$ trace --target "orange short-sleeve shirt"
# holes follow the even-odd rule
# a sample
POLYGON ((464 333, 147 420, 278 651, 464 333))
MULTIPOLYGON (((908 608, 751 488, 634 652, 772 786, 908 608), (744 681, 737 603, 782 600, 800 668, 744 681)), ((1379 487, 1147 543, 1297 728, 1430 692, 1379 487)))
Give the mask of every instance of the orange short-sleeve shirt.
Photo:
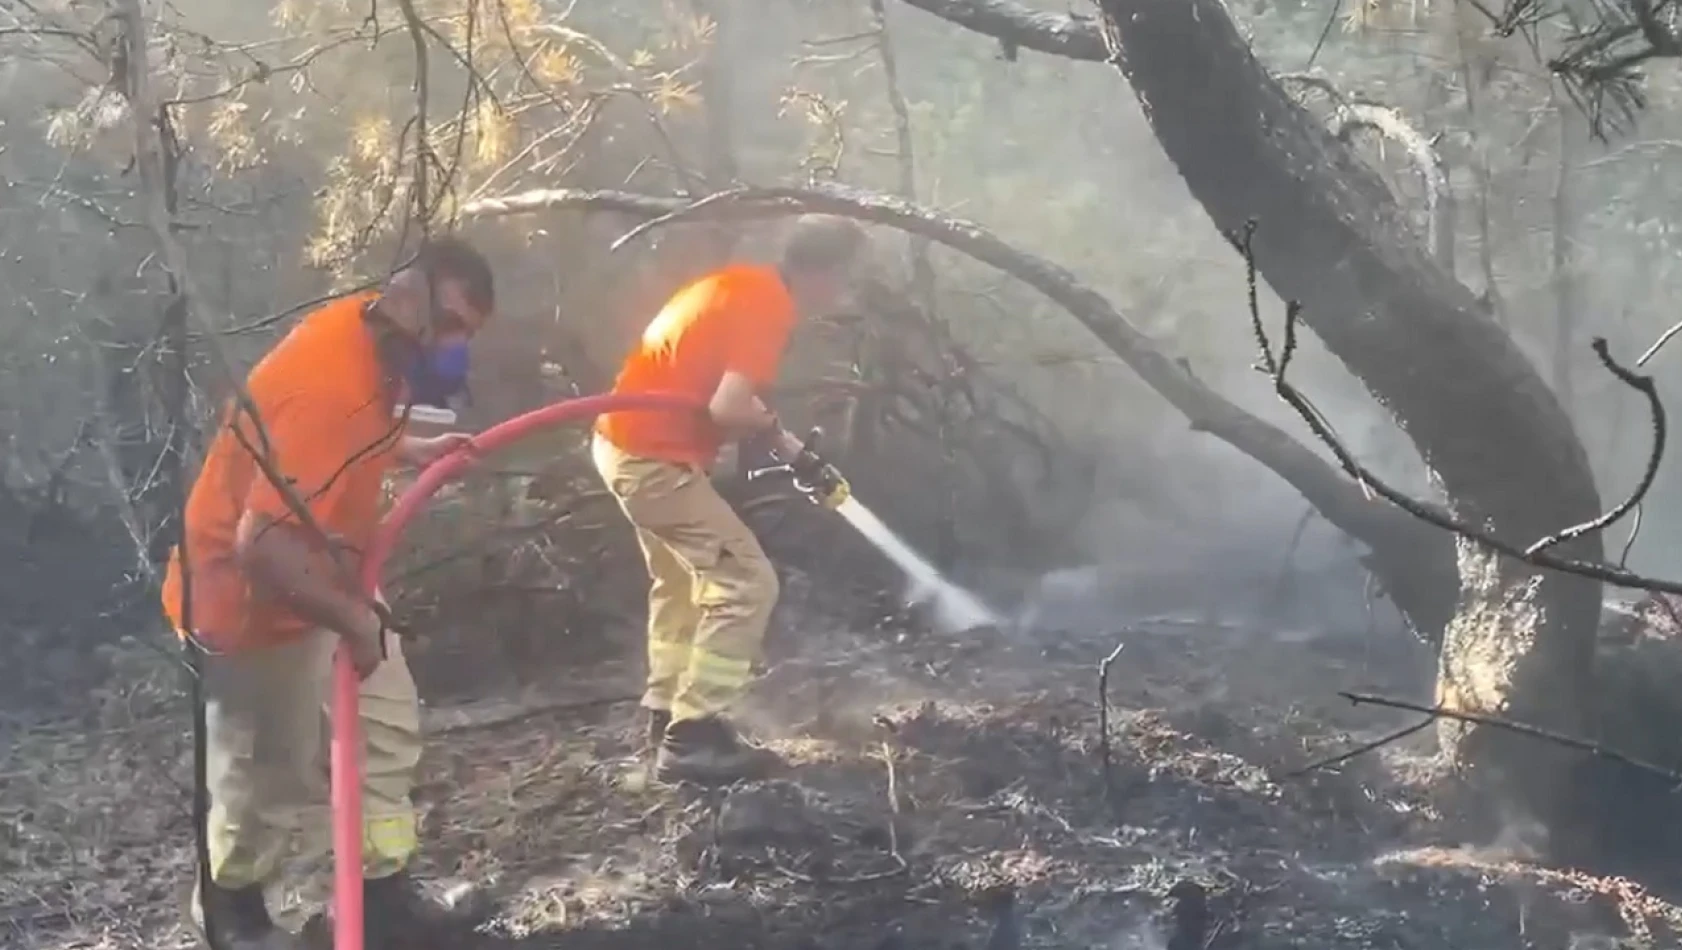
MULTIPOLYGON (((726 371, 739 372, 761 388, 770 386, 775 380, 797 313, 793 298, 776 267, 744 264, 730 266, 693 281, 679 290, 649 324, 618 375, 613 392, 661 392, 692 396, 701 407, 710 399, 726 371)), ((596 431, 611 444, 632 455, 704 467, 712 465, 724 436, 702 408, 694 411, 630 411, 605 415, 596 423, 596 431)))
POLYGON ((393 413, 372 335, 367 331, 362 312, 373 294, 345 297, 309 314, 252 369, 246 387, 262 425, 258 426, 232 403, 219 426, 186 504, 185 531, 192 605, 191 619, 182 617, 182 576, 179 548, 172 557, 163 587, 164 612, 179 630, 189 621, 195 633, 214 648, 230 651, 271 645, 305 632, 309 626, 276 599, 252 587, 237 561, 235 539, 238 523, 247 511, 264 514, 282 523, 298 521, 297 516, 254 460, 251 449, 267 446, 266 455, 323 529, 335 536, 353 571, 358 552, 366 551, 379 522, 384 479, 393 464, 403 429, 393 413))

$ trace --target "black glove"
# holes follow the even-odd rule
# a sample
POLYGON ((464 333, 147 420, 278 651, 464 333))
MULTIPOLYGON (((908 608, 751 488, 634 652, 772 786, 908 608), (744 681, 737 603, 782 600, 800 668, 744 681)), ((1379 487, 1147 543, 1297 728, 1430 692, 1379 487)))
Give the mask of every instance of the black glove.
POLYGON ((796 487, 824 507, 833 508, 845 501, 850 495, 850 486, 838 470, 807 446, 788 464, 796 487))

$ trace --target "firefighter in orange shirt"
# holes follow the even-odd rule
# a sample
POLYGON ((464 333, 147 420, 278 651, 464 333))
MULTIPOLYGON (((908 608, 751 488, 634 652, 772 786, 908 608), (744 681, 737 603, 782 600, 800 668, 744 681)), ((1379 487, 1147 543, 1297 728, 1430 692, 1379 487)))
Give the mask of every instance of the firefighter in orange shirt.
POLYGON ((461 433, 421 439, 404 432, 410 404, 442 404, 466 383, 468 341, 490 318, 494 304, 493 276, 484 258, 466 243, 446 238, 426 243, 411 266, 393 275, 382 290, 343 298, 306 315, 251 371, 246 389, 256 409, 256 423, 234 406, 218 428, 187 502, 183 544, 170 565, 163 591, 165 613, 194 649, 203 699, 208 880, 199 880, 192 909, 206 941, 219 950, 279 950, 301 946, 300 939, 273 925, 263 894, 300 833, 316 848, 327 841, 325 715, 334 649, 346 644, 363 679, 360 708, 365 743, 364 808, 366 931, 370 950, 415 947, 453 917, 418 891, 406 871, 418 842, 410 792, 421 748, 418 696, 399 643, 388 632, 383 607, 361 594, 356 564, 378 527, 384 478, 399 460, 420 466, 464 444, 461 433), (252 453, 260 451, 291 488, 283 492, 260 469, 252 453), (293 504, 301 503, 316 526, 306 526, 293 504))
POLYGON ((779 592, 778 576, 753 534, 714 488, 707 475, 723 442, 766 435, 784 459, 801 457, 802 441, 785 431, 757 394, 772 384, 797 317, 834 307, 866 240, 860 227, 844 218, 804 218, 795 225, 777 265, 732 264, 681 287, 647 327, 616 380, 614 392, 665 392, 691 395, 705 411, 630 412, 605 415, 596 425, 592 448, 595 465, 633 525, 651 577, 648 626, 648 680, 643 700, 657 780, 720 783, 766 774, 780 764, 776 754, 744 740, 726 716, 749 681, 779 592))

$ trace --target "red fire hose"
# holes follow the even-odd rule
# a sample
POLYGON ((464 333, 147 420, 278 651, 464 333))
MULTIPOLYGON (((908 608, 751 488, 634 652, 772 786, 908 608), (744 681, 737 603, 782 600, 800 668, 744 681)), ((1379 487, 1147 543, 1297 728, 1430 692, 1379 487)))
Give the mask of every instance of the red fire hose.
MULTIPOLYGON (((334 858, 334 950, 363 950, 364 934, 363 923, 361 761, 358 711, 359 679, 344 648, 337 652, 334 674, 330 768, 334 858)), ((695 399, 669 394, 642 394, 606 394, 563 401, 505 421, 474 437, 471 449, 450 454, 426 468, 384 519, 363 563, 361 584, 370 597, 376 592, 383 567, 408 523, 421 511, 438 489, 469 466, 477 453, 495 451, 541 431, 612 412, 660 409, 697 409, 695 399)))

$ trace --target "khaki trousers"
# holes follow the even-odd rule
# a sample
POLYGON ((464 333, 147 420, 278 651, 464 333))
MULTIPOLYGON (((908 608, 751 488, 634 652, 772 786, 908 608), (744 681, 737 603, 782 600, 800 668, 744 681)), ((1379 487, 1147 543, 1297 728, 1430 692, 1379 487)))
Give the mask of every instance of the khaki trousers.
MULTIPOLYGON (((209 842, 211 878, 219 887, 234 888, 273 883, 288 857, 312 857, 326 853, 330 842, 330 817, 327 809, 329 720, 333 659, 338 637, 323 631, 271 648, 201 657, 207 721, 207 782, 210 795, 209 842)), ((415 684, 395 636, 387 639, 388 659, 360 686, 360 721, 365 750, 363 789, 364 875, 370 879, 385 877, 404 868, 417 846, 416 819, 409 795, 421 752, 419 704, 415 684)))
POLYGON ((780 589, 776 572, 754 535, 723 499, 700 468, 628 455, 597 435, 591 444, 595 465, 634 528, 651 578, 648 626, 648 682, 642 704, 649 709, 669 711, 674 722, 723 714, 749 684, 780 589))

